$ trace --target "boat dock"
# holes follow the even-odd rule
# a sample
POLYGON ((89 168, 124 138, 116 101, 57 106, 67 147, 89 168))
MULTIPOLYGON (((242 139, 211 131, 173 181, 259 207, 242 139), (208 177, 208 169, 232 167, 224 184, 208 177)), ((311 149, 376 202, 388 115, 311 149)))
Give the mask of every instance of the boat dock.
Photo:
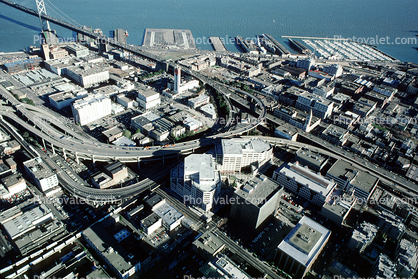
POLYGON ((268 34, 263 34, 263 36, 265 39, 269 39, 274 45, 275 46, 276 54, 282 55, 289 55, 291 54, 286 48, 270 35, 268 34))
POLYGON ((311 53, 311 50, 309 48, 299 41, 294 40, 290 38, 288 38, 290 45, 294 48, 300 53, 302 54, 306 54, 311 53))
POLYGON ((219 37, 210 37, 209 39, 215 51, 227 51, 224 45, 219 37))

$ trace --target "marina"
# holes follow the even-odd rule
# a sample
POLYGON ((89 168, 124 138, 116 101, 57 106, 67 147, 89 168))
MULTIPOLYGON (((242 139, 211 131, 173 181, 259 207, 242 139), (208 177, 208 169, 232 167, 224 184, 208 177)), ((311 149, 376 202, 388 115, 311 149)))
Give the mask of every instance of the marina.
POLYGON ((303 42, 313 49, 313 54, 322 59, 326 59, 336 61, 346 60, 357 61, 392 61, 396 60, 396 59, 371 46, 350 41, 332 40, 320 40, 318 39, 314 40, 304 39, 303 42))

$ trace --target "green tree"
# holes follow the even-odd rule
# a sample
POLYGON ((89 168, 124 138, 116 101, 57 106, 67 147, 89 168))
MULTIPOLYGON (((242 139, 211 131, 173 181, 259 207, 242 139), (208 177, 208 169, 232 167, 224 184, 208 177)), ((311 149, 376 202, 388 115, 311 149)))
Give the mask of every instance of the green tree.
POLYGON ((29 137, 29 133, 26 131, 25 131, 22 136, 24 137, 22 138, 28 138, 29 137))
POLYGON ((130 139, 131 137, 131 132, 129 130, 125 130, 123 133, 123 137, 124 136, 130 139))

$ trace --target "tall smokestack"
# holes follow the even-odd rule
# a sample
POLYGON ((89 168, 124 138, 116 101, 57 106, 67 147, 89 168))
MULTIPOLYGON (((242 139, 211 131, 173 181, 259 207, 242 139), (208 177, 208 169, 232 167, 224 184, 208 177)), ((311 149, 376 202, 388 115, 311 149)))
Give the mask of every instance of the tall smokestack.
POLYGON ((174 70, 174 92, 177 93, 182 93, 180 92, 181 78, 181 69, 180 67, 176 67, 174 70))

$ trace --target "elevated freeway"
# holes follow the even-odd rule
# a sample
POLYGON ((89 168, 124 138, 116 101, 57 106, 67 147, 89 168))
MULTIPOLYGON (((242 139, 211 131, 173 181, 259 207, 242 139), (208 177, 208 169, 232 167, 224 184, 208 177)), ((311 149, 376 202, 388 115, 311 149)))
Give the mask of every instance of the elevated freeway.
POLYGON ((167 173, 174 165, 167 166, 164 171, 159 172, 155 177, 147 178, 141 181, 126 187, 110 189, 103 189, 93 188, 82 182, 75 182, 66 172, 61 171, 61 167, 56 164, 52 157, 40 150, 29 145, 11 125, 2 119, 0 119, 0 125, 17 140, 28 153, 34 157, 41 157, 44 162, 57 174, 61 186, 70 193, 79 198, 85 199, 86 201, 99 204, 102 203, 112 203, 127 199, 137 195, 147 190, 154 190, 159 187, 160 184, 167 173))

